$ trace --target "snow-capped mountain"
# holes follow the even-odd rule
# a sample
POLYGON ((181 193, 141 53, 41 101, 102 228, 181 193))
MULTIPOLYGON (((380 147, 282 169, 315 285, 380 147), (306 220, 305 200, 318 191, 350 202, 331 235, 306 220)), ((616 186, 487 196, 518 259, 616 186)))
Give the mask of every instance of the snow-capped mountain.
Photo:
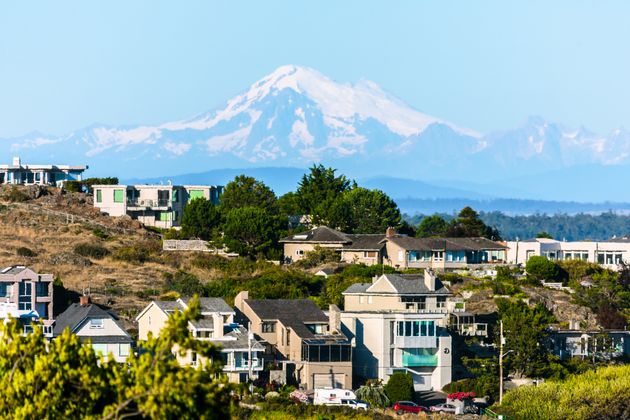
POLYGON ((255 166, 306 166, 320 161, 350 172, 355 176, 384 175, 413 178, 426 177, 471 180, 471 171, 477 177, 519 175, 575 165, 590 164, 608 165, 626 163, 630 157, 630 133, 620 128, 607 136, 596 135, 583 128, 572 130, 534 116, 517 129, 481 135, 475 131, 417 111, 386 92, 373 82, 365 80, 353 84, 336 82, 313 69, 289 65, 281 67, 261 79, 217 109, 186 120, 168 122, 154 126, 115 127, 96 124, 63 136, 51 136, 36 132, 19 138, 1 140, 0 160, 8 161, 12 155, 21 155, 26 162, 89 163, 95 175, 132 173, 134 177, 187 173, 215 168, 255 166))

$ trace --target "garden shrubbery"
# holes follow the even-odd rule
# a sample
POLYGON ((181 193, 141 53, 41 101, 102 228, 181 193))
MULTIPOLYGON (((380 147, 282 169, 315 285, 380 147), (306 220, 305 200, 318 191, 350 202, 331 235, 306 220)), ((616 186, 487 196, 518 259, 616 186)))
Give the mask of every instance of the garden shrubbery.
POLYGON ((29 248, 25 247, 19 247, 18 249, 17 247, 16 253, 18 256, 25 257, 33 257, 37 256, 37 253, 29 248))
POLYGON ((75 254, 88 258, 98 259, 102 259, 110 253, 108 249, 100 245, 91 243, 78 243, 74 248, 75 254))

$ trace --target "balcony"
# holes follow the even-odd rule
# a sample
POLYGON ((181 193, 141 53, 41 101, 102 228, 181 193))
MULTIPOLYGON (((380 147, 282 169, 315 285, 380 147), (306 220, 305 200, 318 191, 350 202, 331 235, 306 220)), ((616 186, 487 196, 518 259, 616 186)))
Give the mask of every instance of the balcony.
MULTIPOLYGON (((232 361, 232 363, 226 363, 223 369, 226 371, 232 371, 241 370, 245 371, 250 369, 250 361, 243 359, 237 359, 232 361)), ((251 370, 262 370, 263 366, 262 359, 255 358, 251 360, 251 370)))
POLYGON ((398 348, 438 348, 438 340, 436 336, 395 336, 394 339, 394 346, 398 348))
POLYGON ((148 209, 163 210, 167 210, 171 208, 171 201, 168 199, 145 199, 138 198, 134 199, 127 199, 127 208, 130 210, 141 210, 148 209))
POLYGON ((448 313, 448 309, 445 302, 439 302, 435 304, 420 303, 410 302, 404 302, 405 306, 405 310, 412 313, 433 313, 444 314, 448 313))
POLYGON ((406 353, 402 353, 402 367, 438 367, 438 354, 430 355, 424 354, 418 355, 406 353))

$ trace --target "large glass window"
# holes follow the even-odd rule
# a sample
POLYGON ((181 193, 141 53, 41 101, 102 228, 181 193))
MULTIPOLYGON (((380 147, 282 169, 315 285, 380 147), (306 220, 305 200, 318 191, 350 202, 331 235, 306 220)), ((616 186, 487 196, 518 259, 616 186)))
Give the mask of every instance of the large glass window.
POLYGON ((101 203, 102 201, 102 191, 101 189, 97 189, 96 192, 96 201, 97 203, 101 203))
POLYGON ((398 321, 397 330, 397 336, 411 337, 426 336, 436 336, 435 327, 435 321, 398 321))
POLYGON ((190 190, 188 194, 189 194, 189 200, 192 200, 198 198, 205 198, 204 191, 202 190, 190 190))
POLYGON ((28 282, 19 282, 19 303, 18 305, 20 310, 32 310, 32 283, 28 282))
POLYGON ((349 344, 336 344, 316 345, 302 344, 302 360, 314 362, 343 362, 351 360, 351 348, 349 344))
POLYGON ((45 297, 49 296, 49 282, 39 282, 37 283, 36 284, 36 296, 39 297, 45 297))
POLYGON ((273 333, 275 332, 276 322, 263 322, 261 326, 261 332, 264 333, 273 333))
POLYGON ((11 295, 10 294, 12 283, 2 282, 0 282, 0 297, 8 297, 11 295))

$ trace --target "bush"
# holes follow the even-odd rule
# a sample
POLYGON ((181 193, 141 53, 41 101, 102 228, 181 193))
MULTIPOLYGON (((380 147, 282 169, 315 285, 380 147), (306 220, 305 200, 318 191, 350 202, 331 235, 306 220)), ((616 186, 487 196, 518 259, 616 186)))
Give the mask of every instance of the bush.
POLYGON ((88 258, 101 259, 110 254, 109 250, 104 247, 97 244, 85 243, 80 243, 75 246, 74 249, 75 254, 88 258))
POLYGON ((412 400, 414 390, 413 383, 413 379, 410 374, 402 372, 393 372, 384 388, 388 398, 391 402, 395 402, 405 400, 412 400))
POLYGON ((110 235, 108 234, 104 231, 98 228, 96 228, 92 230, 93 235, 101 239, 106 240, 110 238, 110 235))
POLYGON ((143 248, 136 246, 130 246, 126 247, 122 247, 115 250, 113 254, 113 258, 117 260, 122 261, 133 263, 143 263, 149 260, 149 254, 147 250, 143 248))
POLYGON ((18 249, 17 247, 16 253, 18 256, 25 257, 36 257, 37 255, 37 253, 29 248, 25 247, 19 247, 18 249))
POLYGON ((73 192, 82 192, 83 190, 83 184, 79 181, 75 181, 69 180, 71 181, 65 181, 63 185, 63 187, 66 191, 73 192))
POLYGON ((30 198, 25 192, 14 185, 11 188, 5 195, 4 197, 7 201, 14 202, 24 202, 29 200, 30 198))
POLYGON ((205 290, 204 286, 197 277, 192 274, 183 271, 179 271, 175 274, 165 273, 164 276, 166 284, 166 291, 174 291, 183 296, 191 296, 195 294, 201 296, 205 295, 205 290))
POLYGON ((341 258, 339 252, 333 249, 329 248, 324 248, 316 245, 314 250, 305 252, 304 257, 296 262, 296 266, 303 268, 311 268, 316 267, 323 264, 330 263, 339 263, 341 258))
POLYGON ((543 256, 532 256, 527 260, 526 269, 527 276, 542 281, 542 280, 549 281, 562 281, 565 277, 564 272, 559 265, 543 256))

